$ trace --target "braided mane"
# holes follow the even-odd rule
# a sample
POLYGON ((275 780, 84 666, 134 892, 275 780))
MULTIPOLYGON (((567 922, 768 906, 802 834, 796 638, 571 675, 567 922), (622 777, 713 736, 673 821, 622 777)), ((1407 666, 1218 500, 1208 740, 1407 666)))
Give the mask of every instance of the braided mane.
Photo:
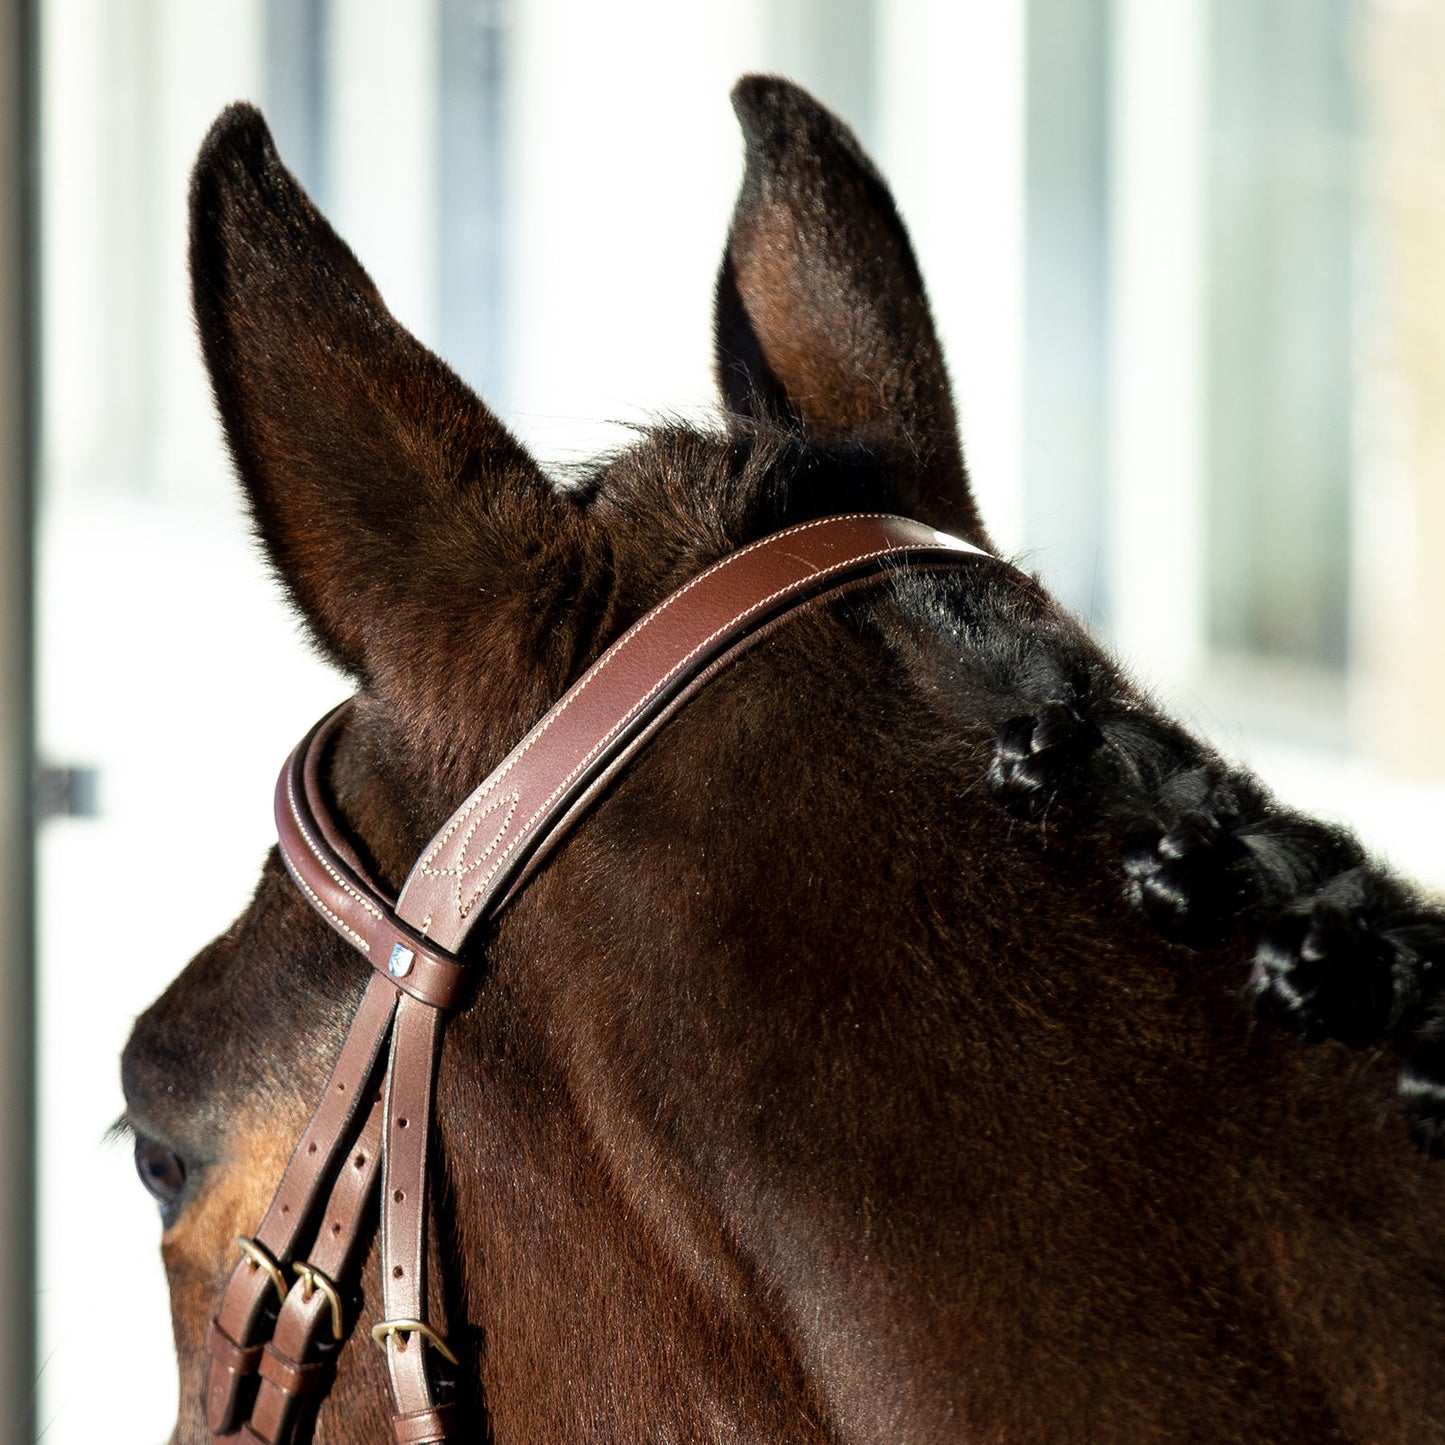
POLYGON ((1312 1042, 1333 1038, 1356 1050, 1386 1045, 1400 1057, 1399 1091, 1416 1144, 1434 1156, 1445 1153, 1445 913, 1370 857, 1353 832, 1281 806, 1259 780, 1147 705, 1085 634, 1034 599, 994 579, 986 605, 976 594, 961 612, 958 596, 937 585, 906 584, 901 590, 912 604, 959 643, 969 664, 982 669, 996 690, 988 707, 995 735, 986 777, 991 796, 1016 819, 1047 837, 1049 823, 1063 811, 1101 827, 1116 847, 1119 886, 1130 907, 1166 939, 1195 948, 1242 945, 1252 962, 1241 984, 1260 1013, 1312 1042), (987 609, 988 626, 974 620, 987 609))

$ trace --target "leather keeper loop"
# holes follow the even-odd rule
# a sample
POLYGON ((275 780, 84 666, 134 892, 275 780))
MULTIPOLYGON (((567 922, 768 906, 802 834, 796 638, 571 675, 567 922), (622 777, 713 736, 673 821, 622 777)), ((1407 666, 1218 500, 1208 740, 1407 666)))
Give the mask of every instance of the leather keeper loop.
POLYGON ((396 1445, 427 1445, 431 1442, 441 1442, 455 1437, 458 1417, 455 1405, 448 1404, 431 1409, 393 1417, 393 1428, 396 1445))
POLYGON ((269 1344, 263 1350, 259 1368, 260 1375, 288 1394, 300 1396, 314 1393, 320 1388, 326 1366, 324 1362, 319 1361, 302 1364, 289 1359, 276 1351, 273 1345, 269 1344))
POLYGON ((424 1003, 447 1012, 453 1012, 464 1003, 471 978, 469 970, 449 955, 433 947, 409 930, 403 931, 392 918, 385 918, 374 923, 369 933, 368 961, 397 988, 424 1003))
POLYGON ((206 1352, 213 1361, 237 1375, 248 1375, 256 1372, 263 1352, 262 1345, 240 1346, 222 1328, 214 1317, 210 1322, 205 1343, 206 1352))

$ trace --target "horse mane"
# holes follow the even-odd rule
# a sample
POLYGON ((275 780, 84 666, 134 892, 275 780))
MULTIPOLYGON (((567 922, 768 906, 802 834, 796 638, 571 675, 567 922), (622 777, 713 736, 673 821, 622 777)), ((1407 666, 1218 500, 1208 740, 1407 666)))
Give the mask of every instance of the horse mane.
POLYGON ((1038 609, 1020 604, 1016 591, 991 578, 987 626, 971 625, 979 604, 936 580, 907 579, 898 588, 915 612, 958 644, 967 666, 985 669, 998 688, 987 783, 993 799, 1042 840, 1087 818, 1113 846, 1120 889, 1129 906, 1169 941, 1197 949, 1231 945, 1244 948, 1252 963, 1242 986, 1260 1013, 1312 1042, 1333 1039, 1357 1050, 1385 1044, 1402 1057, 1398 1085, 1416 1142, 1431 1154, 1445 1153, 1445 1092, 1438 1081, 1445 1050, 1445 912, 1370 857, 1353 831, 1285 808, 1249 770, 1229 761, 1143 700, 1079 627, 1038 625, 1038 609))

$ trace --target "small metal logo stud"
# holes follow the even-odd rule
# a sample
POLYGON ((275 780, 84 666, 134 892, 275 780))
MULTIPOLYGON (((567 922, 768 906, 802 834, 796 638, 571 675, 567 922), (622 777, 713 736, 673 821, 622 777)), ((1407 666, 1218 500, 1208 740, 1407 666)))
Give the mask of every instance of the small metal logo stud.
POLYGON ((414 952, 401 943, 396 943, 391 952, 388 962, 388 972, 394 977, 402 977, 410 972, 414 959, 414 952))

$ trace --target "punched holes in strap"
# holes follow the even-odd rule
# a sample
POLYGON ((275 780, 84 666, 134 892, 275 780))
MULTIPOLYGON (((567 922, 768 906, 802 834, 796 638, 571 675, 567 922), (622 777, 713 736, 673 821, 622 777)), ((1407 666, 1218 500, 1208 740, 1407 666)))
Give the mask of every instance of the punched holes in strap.
MULTIPOLYGON (((392 1040, 385 1099, 386 1125, 381 1219, 382 1303, 386 1321, 425 1322, 428 1303, 425 1275, 426 1176, 435 1076, 442 1032, 442 1017, 435 1011, 404 1000, 399 1005, 392 1040)), ((386 1350, 397 1417, 424 1413, 437 1408, 422 1334, 391 1332, 379 1341, 386 1350)), ((437 1333, 434 1322, 427 1330, 437 1333)))
MULTIPOLYGON (((316 1204, 369 1092, 379 1055, 388 1035, 399 995, 380 978, 370 980, 350 1032, 328 1080, 323 1099, 296 1148, 253 1242, 263 1244, 279 1269, 292 1259, 295 1242, 316 1204)), ((220 1334, 215 1336, 220 1354, 213 1350, 207 1390, 207 1423, 213 1435, 231 1434, 241 1422, 241 1373, 232 1368, 223 1341, 243 1350, 263 1343, 270 1330, 263 1309, 267 1295, 274 1287, 270 1276, 245 1255, 234 1270, 216 1313, 220 1334)))
POLYGON ((372 884, 355 852, 331 819, 320 779, 326 744, 342 723, 343 709, 324 720, 292 757, 277 792, 277 822, 287 867, 312 906, 404 997, 397 1006, 385 1103, 385 1176, 382 1207, 383 1335, 395 1393, 394 1432, 399 1445, 419 1445, 448 1438, 452 1411, 434 1403, 422 1342, 436 1333, 425 1321, 425 1199, 427 1143, 443 1008, 456 1004, 466 974, 455 958, 471 926, 495 913, 610 771, 728 655, 795 607, 901 566, 953 566, 979 549, 904 519, 857 515, 816 519, 739 550, 705 570, 641 619, 604 654, 450 818, 415 865, 395 904, 372 884), (503 786, 523 814, 483 864, 474 863, 468 817, 483 816, 503 786))
MULTIPOLYGON (((363 1244, 363 1220, 379 1179, 383 1105, 378 1097, 332 1188, 310 1258, 292 1265, 295 1281, 277 1320, 268 1351, 291 1361, 325 1360, 318 1353, 319 1341, 328 1335, 335 1344, 343 1339, 345 1324, 340 1293, 334 1281, 345 1277, 356 1261, 363 1244)), ((264 1370, 251 1415, 252 1425, 259 1435, 274 1445, 293 1439, 298 1411, 298 1398, 288 1390, 286 1376, 264 1370)))

